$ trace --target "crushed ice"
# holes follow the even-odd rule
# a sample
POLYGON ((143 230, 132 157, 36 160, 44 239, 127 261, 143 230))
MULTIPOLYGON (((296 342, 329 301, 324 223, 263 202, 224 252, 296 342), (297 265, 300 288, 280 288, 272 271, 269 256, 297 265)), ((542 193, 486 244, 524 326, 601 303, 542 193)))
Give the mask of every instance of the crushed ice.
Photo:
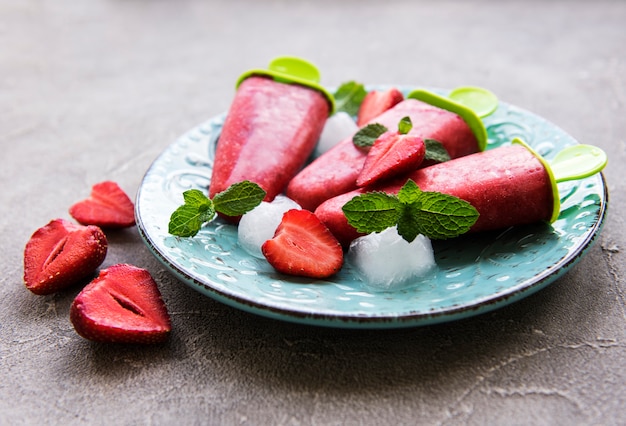
POLYGON ((238 228, 238 237, 239 243, 244 250, 251 255, 258 258, 264 258, 261 249, 262 244, 273 237, 276 229, 280 223, 285 212, 291 209, 300 209, 301 207, 294 201, 283 195, 279 195, 271 202, 263 202, 255 208, 242 216, 238 228))
POLYGON ((345 139, 353 136, 355 132, 359 129, 353 118, 346 112, 341 111, 330 116, 327 120, 313 155, 314 157, 318 157, 345 139))
POLYGON ((423 235, 418 235, 416 239, 410 243, 405 240, 397 233, 397 229, 393 227, 378 233, 374 233, 358 238, 352 242, 348 251, 347 259, 353 267, 356 273, 363 282, 365 287, 371 290, 381 291, 396 290, 404 288, 433 271, 436 267, 431 241, 423 235))

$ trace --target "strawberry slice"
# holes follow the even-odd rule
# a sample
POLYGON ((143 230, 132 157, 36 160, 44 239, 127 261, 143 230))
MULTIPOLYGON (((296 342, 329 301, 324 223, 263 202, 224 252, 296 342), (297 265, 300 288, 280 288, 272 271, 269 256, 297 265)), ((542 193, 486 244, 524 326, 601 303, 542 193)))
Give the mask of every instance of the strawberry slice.
POLYGON ((77 225, 63 219, 55 219, 33 233, 25 247, 24 254, 24 281, 27 288, 35 294, 42 295, 49 294, 70 286, 93 274, 98 267, 105 259, 108 246, 105 234, 96 226, 87 226, 77 225))
POLYGON ((370 122, 375 118, 405 99, 403 95, 397 88, 391 88, 384 91, 376 91, 374 90, 367 93, 360 106, 357 118, 357 125, 361 127, 370 122))
POLYGON ((424 158, 426 149, 424 142, 421 138, 411 135, 394 132, 383 134, 375 141, 367 155, 362 169, 357 179, 357 186, 362 187, 368 186, 385 179, 396 176, 414 170, 419 167, 424 158))
POLYGON ((107 228, 121 228, 133 226, 135 224, 134 209, 133 203, 125 192, 120 188, 118 184, 112 181, 106 181, 93 185, 90 197, 71 206, 69 210, 70 215, 80 223, 86 225, 95 225, 107 228))
POLYGON ((70 319, 77 333, 86 339, 98 342, 121 343, 135 343, 146 344, 163 342, 171 330, 170 318, 156 283, 147 270, 127 264, 118 264, 109 267, 83 289, 74 300, 70 309, 70 319))
POLYGON ((277 270, 285 274, 315 278, 327 278, 340 270, 343 264, 343 251, 341 245, 324 224, 311 212, 307 210, 293 209, 286 212, 272 239, 266 241, 262 246, 262 252, 270 264, 277 270))

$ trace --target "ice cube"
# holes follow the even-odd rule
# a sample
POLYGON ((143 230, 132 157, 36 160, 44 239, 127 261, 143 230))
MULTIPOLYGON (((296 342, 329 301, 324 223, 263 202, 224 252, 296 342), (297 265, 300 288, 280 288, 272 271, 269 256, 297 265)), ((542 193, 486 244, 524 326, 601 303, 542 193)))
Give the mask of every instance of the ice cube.
POLYGON ((264 258, 261 249, 262 244, 273 237, 276 229, 280 223, 285 212, 291 209, 300 209, 301 207, 294 201, 283 195, 279 195, 271 202, 263 202, 255 208, 242 216, 238 228, 238 240, 240 245, 246 252, 255 257, 260 258, 264 258))
POLYGON ((395 290, 406 287, 432 271, 436 267, 431 241, 423 235, 419 235, 410 243, 405 240, 397 233, 397 229, 393 227, 378 233, 374 233, 358 238, 351 243, 347 256, 347 260, 353 267, 357 275, 363 282, 366 288, 379 291, 395 290))
POLYGON ((343 140, 354 135, 358 128, 353 118, 346 112, 341 111, 334 114, 328 118, 325 125, 313 155, 316 158, 343 140))

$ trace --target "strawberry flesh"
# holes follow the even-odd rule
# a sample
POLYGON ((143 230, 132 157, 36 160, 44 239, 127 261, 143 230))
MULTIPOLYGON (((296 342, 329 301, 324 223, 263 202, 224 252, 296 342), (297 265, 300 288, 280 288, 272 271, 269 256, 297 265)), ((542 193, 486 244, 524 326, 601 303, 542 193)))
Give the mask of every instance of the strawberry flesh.
POLYGON ((291 275, 315 278, 327 278, 340 270, 343 264, 343 251, 341 245, 324 224, 311 212, 306 210, 292 209, 285 213, 280 224, 277 228, 274 237, 262 244, 262 251, 267 260, 277 271, 291 275))
POLYGON ((78 202, 71 206, 69 210, 70 215, 80 223, 86 225, 95 225, 106 228, 123 228, 135 225, 134 205, 126 193, 120 188, 118 184, 112 181, 106 181, 93 185, 90 198, 78 202))
POLYGON ((360 106, 357 118, 357 125, 361 127, 373 121, 378 116, 405 99, 403 95, 397 88, 391 88, 384 91, 376 91, 374 90, 367 93, 360 106))
POLYGON ((33 233, 24 250, 24 281, 27 288, 35 294, 40 295, 50 294, 75 284, 94 273, 104 260, 106 256, 108 245, 105 235, 99 227, 78 225, 62 219, 55 219, 33 233))
POLYGON ((421 164, 425 155, 425 145, 422 139, 416 136, 407 134, 391 133, 385 133, 375 141, 366 158, 362 169, 357 179, 357 186, 362 187, 368 186, 386 179, 410 172, 418 168, 421 164))
POLYGON ((109 267, 83 289, 75 299, 70 308, 70 319, 77 333, 86 339, 97 342, 151 344, 163 342, 168 336, 171 330, 170 318, 156 283, 148 271, 128 264, 118 264, 109 267))

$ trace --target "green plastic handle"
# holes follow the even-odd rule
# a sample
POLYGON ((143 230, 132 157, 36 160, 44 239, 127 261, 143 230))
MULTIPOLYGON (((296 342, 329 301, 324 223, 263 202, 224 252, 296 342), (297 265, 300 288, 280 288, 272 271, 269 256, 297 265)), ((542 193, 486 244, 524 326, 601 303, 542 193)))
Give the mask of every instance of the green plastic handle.
POLYGON ((576 145, 564 148, 549 162, 542 156, 534 150, 525 142, 518 138, 514 138, 511 144, 518 144, 523 146, 531 152, 541 163, 544 167, 549 177, 553 195, 553 206, 552 215, 549 222, 552 223, 557 220, 560 212, 560 198, 557 183, 572 180, 582 179, 593 175, 601 171, 606 165, 608 160, 606 154, 599 148, 589 145, 576 145))
POLYGON ((252 69, 242 74, 237 81, 236 86, 237 88, 243 80, 254 75, 270 77, 274 80, 282 83, 302 85, 318 91, 322 93, 328 101, 330 109, 329 116, 334 112, 335 106, 334 96, 319 84, 320 78, 320 74, 315 65, 299 57, 287 56, 274 58, 269 64, 267 69, 252 69))
POLYGON ((448 96, 450 99, 471 109, 481 118, 491 115, 498 108, 498 98, 490 91, 481 87, 469 86, 463 86, 452 90, 448 96))
POLYGON ((561 182, 582 179, 593 175, 601 171, 606 165, 608 161, 608 157, 604 151, 597 147, 589 145, 576 145, 565 148, 561 151, 549 162, 556 182, 561 182))
POLYGON ((431 105, 454 113, 461 117, 467 124, 470 129, 475 136, 478 144, 478 150, 483 151, 486 149, 488 136, 483 122, 474 110, 465 105, 455 101, 448 97, 440 95, 430 91, 419 89, 415 89, 408 94, 406 98, 416 99, 431 105))
POLYGON ((284 57, 279 57, 272 60, 268 66, 268 70, 269 70, 280 75, 289 75, 291 78, 296 77, 310 82, 316 84, 320 82, 320 74, 318 69, 311 63, 300 58, 286 56, 284 57))

